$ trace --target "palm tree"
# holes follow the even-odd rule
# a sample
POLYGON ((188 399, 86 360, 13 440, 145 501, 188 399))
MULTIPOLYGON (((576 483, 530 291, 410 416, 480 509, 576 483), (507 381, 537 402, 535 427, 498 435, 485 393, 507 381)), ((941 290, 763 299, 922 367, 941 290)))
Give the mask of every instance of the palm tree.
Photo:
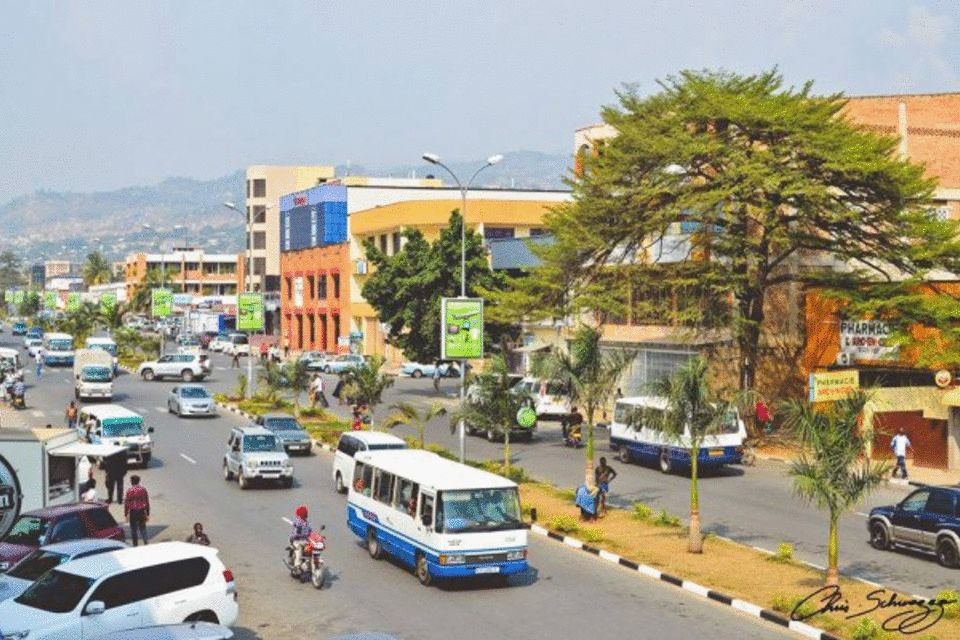
POLYGON ((66 314, 57 324, 58 329, 73 336, 75 344, 80 345, 84 344, 87 338, 95 329, 98 316, 98 310, 96 306, 91 303, 85 303, 79 308, 66 314))
POLYGON ((621 377, 633 360, 634 354, 624 350, 604 353, 600 346, 602 332, 596 328, 582 325, 577 328, 568 353, 554 352, 540 360, 538 368, 542 376, 560 382, 568 389, 571 401, 584 407, 587 427, 585 470, 585 483, 591 488, 594 484, 594 417, 596 412, 606 406, 613 394, 621 377))
POLYGON ((262 383, 265 392, 264 395, 266 401, 275 407, 279 405, 281 395, 288 385, 288 382, 283 374, 282 367, 278 366, 272 362, 268 362, 258 373, 258 382, 262 383))
POLYGON ((128 307, 132 310, 139 312, 149 311, 152 300, 152 289, 159 288, 168 287, 170 283, 169 273, 155 269, 151 269, 146 274, 144 278, 136 284, 131 297, 128 303, 128 307))
POLYGON ((312 378, 312 372, 308 369, 309 362, 305 360, 297 359, 283 364, 280 369, 280 373, 285 381, 286 386, 291 392, 293 396, 295 415, 299 415, 300 405, 300 400, 302 393, 308 390, 310 386, 312 378))
POLYGON ((394 378, 388 374, 380 372, 385 362, 385 357, 378 355, 373 355, 363 365, 346 370, 344 390, 345 396, 358 403, 367 405, 372 416, 376 405, 382 403, 382 393, 394 384, 394 378))
POLYGON ((698 461, 700 450, 706 437, 722 431, 731 418, 731 408, 714 397, 707 382, 707 364, 701 357, 694 357, 668 378, 658 381, 651 385, 653 393, 666 399, 666 408, 662 411, 646 411, 640 418, 644 424, 661 431, 671 440, 685 447, 688 451, 691 463, 690 488, 690 518, 688 551, 692 553, 702 553, 703 547, 699 513, 698 472, 698 461))
POLYGON ((826 410, 817 410, 809 403, 793 401, 786 404, 786 426, 796 432, 804 446, 804 451, 792 465, 789 472, 793 479, 795 493, 808 502, 815 502, 818 508, 829 512, 828 565, 825 584, 831 586, 839 585, 838 558, 839 551, 838 522, 841 515, 850 510, 883 482, 889 471, 887 462, 872 462, 864 456, 865 441, 860 428, 861 414, 869 398, 866 393, 859 391, 834 403, 826 410))
POLYGON ((111 282, 113 278, 113 271, 111 265, 98 250, 88 254, 82 269, 84 282, 87 286, 101 284, 105 284, 111 282))
POLYGON ((419 442, 419 448, 423 449, 425 445, 425 434, 427 425, 433 418, 447 414, 447 410, 437 402, 432 403, 425 413, 420 413, 411 403, 401 402, 391 406, 397 412, 383 420, 383 428, 391 429, 401 425, 413 426, 417 431, 419 442))

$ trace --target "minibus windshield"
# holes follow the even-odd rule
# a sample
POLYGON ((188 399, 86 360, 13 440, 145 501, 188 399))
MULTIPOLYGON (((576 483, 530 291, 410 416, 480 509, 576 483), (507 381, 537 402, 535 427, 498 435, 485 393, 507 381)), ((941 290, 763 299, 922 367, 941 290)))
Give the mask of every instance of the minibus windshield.
POLYGON ((452 490, 441 492, 437 519, 438 525, 444 533, 464 533, 516 529, 522 527, 521 515, 518 494, 516 488, 452 490))

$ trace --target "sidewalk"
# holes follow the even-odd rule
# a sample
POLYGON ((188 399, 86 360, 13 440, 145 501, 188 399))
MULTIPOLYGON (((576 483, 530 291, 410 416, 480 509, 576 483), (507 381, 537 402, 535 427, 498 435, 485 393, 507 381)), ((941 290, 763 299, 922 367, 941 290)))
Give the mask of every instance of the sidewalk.
MULTIPOLYGON (((0 429, 12 429, 25 430, 32 427, 28 420, 32 418, 31 414, 25 410, 15 410, 5 403, 0 403, 0 429)), ((44 426, 42 425, 31 425, 34 427, 44 426)))

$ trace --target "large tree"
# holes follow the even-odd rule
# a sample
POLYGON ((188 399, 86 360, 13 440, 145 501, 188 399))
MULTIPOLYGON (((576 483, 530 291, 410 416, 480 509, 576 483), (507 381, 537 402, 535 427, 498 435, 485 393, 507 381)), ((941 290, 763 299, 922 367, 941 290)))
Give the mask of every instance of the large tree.
POLYGON ((923 168, 895 156, 897 140, 855 124, 842 114, 846 102, 842 95, 815 95, 810 84, 787 88, 776 70, 747 77, 726 72, 688 71, 660 83, 660 92, 644 97, 630 88, 619 93, 619 105, 604 108, 602 118, 619 132, 584 161, 585 174, 572 182, 573 199, 549 213, 546 220, 557 241, 540 251, 545 264, 512 295, 517 313, 560 309, 564 313, 585 309, 623 313, 631 289, 630 311, 647 323, 730 329, 738 351, 741 389, 753 389, 762 332, 768 321, 764 305, 772 287, 789 283, 828 287, 841 294, 903 273, 922 280, 936 266, 960 274, 960 250, 956 222, 937 220, 928 210, 935 182, 923 177, 923 168))
POLYGON ((0 290, 4 291, 24 284, 25 280, 22 260, 19 255, 9 250, 0 253, 0 290))
MULTIPOLYGON (((461 262, 461 216, 455 210, 450 217, 448 226, 441 231, 437 240, 430 244, 418 229, 407 229, 402 233, 406 243, 398 253, 389 257, 369 239, 363 247, 374 270, 362 287, 362 294, 376 311, 379 319, 389 327, 388 342, 402 350, 407 358, 421 362, 434 362, 440 358, 440 301, 442 297, 454 297, 460 294, 461 262)), ((467 296, 474 297, 481 293, 502 289, 504 279, 502 275, 489 269, 482 237, 468 229, 466 233, 466 256, 467 296)), ((486 344, 494 346, 509 329, 508 325, 486 322, 486 344)))
POLYGON ((88 286, 93 285, 106 284, 113 280, 113 271, 112 266, 100 251, 95 251, 88 254, 82 268, 84 283, 88 286))

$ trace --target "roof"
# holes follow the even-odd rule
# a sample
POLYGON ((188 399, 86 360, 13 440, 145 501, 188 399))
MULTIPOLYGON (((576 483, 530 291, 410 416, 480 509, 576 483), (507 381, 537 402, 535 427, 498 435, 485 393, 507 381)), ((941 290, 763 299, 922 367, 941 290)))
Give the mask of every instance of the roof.
POLYGON ((95 579, 122 570, 130 570, 146 567, 163 562, 190 558, 200 556, 210 559, 217 557, 218 549, 177 541, 175 542, 163 542, 141 547, 131 547, 76 560, 60 566, 58 570, 81 576, 95 579))
POLYGON ((261 426, 252 424, 235 427, 235 429, 241 431, 245 435, 265 435, 274 436, 273 432, 261 426))
POLYGON ((106 337, 89 337, 85 340, 87 344, 116 344, 112 338, 106 337))
POLYGON ((62 515, 84 511, 108 509, 105 505, 100 503, 71 503, 69 504, 42 508, 29 511, 23 513, 20 515, 36 516, 48 518, 56 518, 62 515))
POLYGON ((367 444, 405 444, 404 440, 391 434, 375 431, 348 431, 342 435, 349 436, 367 444))
POLYGON ((540 258, 535 255, 531 249, 530 244, 543 245, 553 244, 554 240, 552 235, 523 238, 509 238, 488 240, 491 257, 491 268, 495 270, 502 269, 519 269, 539 266, 541 262, 540 258))
POLYGON ((103 405, 86 405, 82 407, 83 411, 96 417, 101 420, 111 418, 143 417, 135 412, 119 405, 111 404, 103 405))
POLYGON ((69 334, 55 332, 45 333, 44 337, 48 339, 73 339, 73 336, 69 334))
POLYGON ((45 545, 42 549, 61 554, 70 556, 95 550, 104 549, 123 549, 129 547, 123 542, 110 539, 96 539, 84 538, 86 539, 72 540, 45 545))
POLYGON ((622 404, 626 404, 636 406, 645 406, 656 409, 663 410, 667 408, 667 399, 661 396, 634 396, 632 397, 625 397, 617 399, 615 403, 622 404))
POLYGON ((418 449, 404 449, 367 452, 357 453, 356 461, 372 463, 383 470, 414 481, 423 486, 431 487, 441 490, 449 490, 487 488, 508 488, 517 487, 516 483, 498 475, 443 458, 434 453, 418 449))

